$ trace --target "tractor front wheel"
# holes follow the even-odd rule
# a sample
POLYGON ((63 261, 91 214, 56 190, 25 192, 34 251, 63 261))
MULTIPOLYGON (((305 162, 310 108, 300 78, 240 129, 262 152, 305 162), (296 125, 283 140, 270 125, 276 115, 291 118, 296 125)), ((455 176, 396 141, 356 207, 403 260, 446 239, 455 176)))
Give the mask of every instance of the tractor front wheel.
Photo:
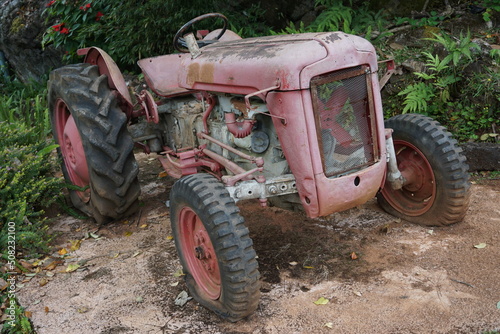
POLYGON ((138 179, 138 165, 133 154, 134 143, 126 128, 127 118, 118 106, 115 95, 108 85, 107 76, 99 74, 98 67, 88 64, 77 64, 63 67, 51 72, 48 84, 48 103, 54 138, 59 146, 58 150, 62 161, 62 169, 65 179, 71 185, 69 190, 72 203, 77 208, 100 223, 124 217, 130 214, 136 209, 140 190, 138 179))
POLYGON ((415 114, 405 114, 393 117, 385 122, 385 127, 394 129, 393 139, 398 167, 406 181, 402 189, 394 190, 387 181, 377 196, 378 202, 385 211, 409 221, 423 225, 436 226, 450 225, 463 219, 468 208, 470 193, 470 186, 468 168, 465 157, 450 133, 436 121, 426 116, 415 114))
POLYGON ((183 178, 176 182, 171 190, 170 199, 170 216, 175 243, 184 272, 187 285, 193 297, 201 304, 216 313, 223 318, 230 321, 237 321, 253 313, 257 308, 260 296, 259 272, 252 240, 236 205, 223 185, 213 176, 206 174, 194 174, 183 178))

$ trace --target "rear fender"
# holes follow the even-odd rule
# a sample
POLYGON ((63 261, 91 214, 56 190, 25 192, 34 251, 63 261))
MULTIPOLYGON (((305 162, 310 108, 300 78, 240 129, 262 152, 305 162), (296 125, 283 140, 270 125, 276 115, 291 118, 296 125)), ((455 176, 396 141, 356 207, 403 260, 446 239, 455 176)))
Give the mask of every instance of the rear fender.
POLYGON ((77 53, 81 56, 85 56, 84 62, 87 63, 98 66, 100 75, 106 75, 108 79, 108 84, 110 88, 116 91, 120 107, 125 114, 130 118, 133 108, 132 100, 123 76, 117 65, 109 55, 102 49, 95 47, 91 47, 89 48, 79 49, 77 53))

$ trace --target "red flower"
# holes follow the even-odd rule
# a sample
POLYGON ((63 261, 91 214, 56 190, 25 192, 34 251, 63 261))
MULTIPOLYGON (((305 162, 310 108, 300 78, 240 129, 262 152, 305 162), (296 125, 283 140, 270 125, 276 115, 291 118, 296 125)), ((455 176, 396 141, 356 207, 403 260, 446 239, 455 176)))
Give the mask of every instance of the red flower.
POLYGON ((46 6, 46 7, 50 7, 52 5, 57 1, 53 0, 49 2, 46 6))
POLYGON ((54 31, 58 32, 61 31, 62 27, 63 27, 64 23, 60 23, 62 24, 55 25, 51 27, 55 30, 54 31))
POLYGON ((105 15, 103 13, 99 11, 96 15, 96 16, 95 20, 98 21, 100 21, 101 17, 105 15))
POLYGON ((91 6, 91 4, 89 3, 84 6, 80 6, 79 9, 85 11, 87 11, 91 6))
POLYGON ((60 32, 62 34, 69 34, 69 29, 67 28, 62 28, 60 32))

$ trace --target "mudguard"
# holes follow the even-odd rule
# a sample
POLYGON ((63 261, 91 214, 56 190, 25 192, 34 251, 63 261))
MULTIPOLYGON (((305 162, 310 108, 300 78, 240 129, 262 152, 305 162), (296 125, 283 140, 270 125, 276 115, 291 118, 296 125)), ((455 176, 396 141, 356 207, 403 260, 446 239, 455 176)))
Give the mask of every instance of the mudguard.
POLYGON ((120 108, 126 113, 128 118, 131 116, 133 108, 132 100, 123 76, 113 59, 102 49, 95 47, 89 47, 91 48, 78 49, 77 54, 81 56, 85 56, 84 62, 94 65, 97 65, 99 69, 99 73, 107 76, 109 87, 117 92, 120 108))

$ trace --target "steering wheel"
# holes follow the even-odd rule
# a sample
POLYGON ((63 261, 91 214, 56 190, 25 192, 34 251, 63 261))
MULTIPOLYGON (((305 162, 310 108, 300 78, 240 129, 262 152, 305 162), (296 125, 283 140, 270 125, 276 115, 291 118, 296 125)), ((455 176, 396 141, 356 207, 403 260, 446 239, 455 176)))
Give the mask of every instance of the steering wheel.
POLYGON ((219 18, 223 20, 223 26, 221 31, 217 37, 213 40, 201 40, 197 41, 198 46, 201 47, 211 44, 218 41, 224 34, 226 32, 228 24, 228 19, 223 15, 219 13, 209 13, 197 17, 191 20, 182 26, 177 32, 174 37, 173 42, 174 48, 179 51, 184 53, 188 53, 187 45, 185 41, 181 36, 184 36, 185 32, 194 24, 208 18, 219 18))

